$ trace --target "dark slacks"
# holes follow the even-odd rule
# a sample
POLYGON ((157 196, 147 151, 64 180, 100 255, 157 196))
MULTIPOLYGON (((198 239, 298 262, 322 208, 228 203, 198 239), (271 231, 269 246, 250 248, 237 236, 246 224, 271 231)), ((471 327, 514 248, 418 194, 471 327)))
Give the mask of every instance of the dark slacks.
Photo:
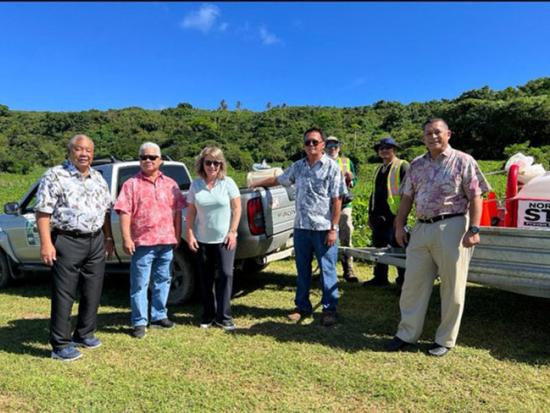
MULTIPOLYGON (((373 228, 372 231, 372 236, 373 246, 377 248, 383 248, 389 245, 393 247, 399 247, 395 240, 395 236, 393 224, 395 218, 385 219, 378 217, 371 220, 373 228)), ((377 263, 374 267, 374 278, 381 282, 388 282, 388 265, 377 263)), ((398 275, 396 282, 399 286, 403 285, 405 270, 406 269, 397 267, 398 275)))
POLYGON ((55 246, 57 259, 52 267, 53 283, 52 288, 51 311, 50 342, 54 349, 67 347, 71 341, 71 325, 70 321, 72 306, 80 289, 80 300, 76 328, 74 332, 74 338, 81 339, 92 337, 97 327, 97 314, 103 285, 105 262, 104 235, 101 231, 96 235, 89 238, 79 238, 68 235, 52 234, 52 240, 55 246))
POLYGON ((224 243, 212 244, 199 243, 199 251, 195 254, 196 259, 198 274, 201 281, 201 292, 203 308, 203 320, 207 321, 215 319, 219 322, 228 321, 232 321, 232 316, 230 304, 233 282, 233 274, 235 254, 235 249, 231 250, 227 249, 224 243))

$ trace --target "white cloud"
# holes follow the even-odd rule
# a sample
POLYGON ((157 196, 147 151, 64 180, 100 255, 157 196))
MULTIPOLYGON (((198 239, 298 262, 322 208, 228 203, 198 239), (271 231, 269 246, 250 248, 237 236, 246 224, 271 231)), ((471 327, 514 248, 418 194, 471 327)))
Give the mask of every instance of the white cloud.
MULTIPOLYGON (((199 9, 189 12, 184 18, 181 24, 182 27, 186 29, 195 29, 201 31, 205 33, 209 32, 215 25, 217 20, 221 14, 220 8, 215 5, 211 4, 203 4, 199 9)), ((227 24, 225 22, 222 26, 227 24)), ((228 27, 226 26, 223 30, 228 27)))
POLYGON ((281 43, 281 40, 274 34, 268 31, 266 27, 264 26, 263 26, 259 28, 259 32, 261 40, 264 45, 271 45, 279 43, 281 43))

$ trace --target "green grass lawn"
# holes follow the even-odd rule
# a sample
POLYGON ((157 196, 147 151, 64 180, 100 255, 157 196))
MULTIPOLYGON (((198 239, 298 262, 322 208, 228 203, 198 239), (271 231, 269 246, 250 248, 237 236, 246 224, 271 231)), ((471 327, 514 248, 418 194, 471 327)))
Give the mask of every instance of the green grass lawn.
MULTIPOLYGON (((271 264, 262 274, 237 278, 233 308, 238 331, 229 335, 218 329, 202 330, 198 328, 200 305, 196 302, 170 309, 177 327, 168 331, 153 331, 142 341, 129 337, 128 281, 123 277, 110 277, 106 281, 99 317, 98 336, 105 344, 96 350, 85 350, 83 359, 69 364, 52 361, 47 340, 50 307, 48 276, 31 276, 0 292, 0 412, 134 412, 275 411, 279 412, 338 411, 360 412, 395 411, 455 412, 504 411, 546 412, 550 410, 550 300, 524 296, 470 285, 457 348, 441 360, 424 355, 438 325, 440 301, 436 285, 423 334, 418 348, 399 354, 386 353, 382 347, 394 334, 399 318, 398 297, 394 288, 366 289, 360 285, 342 284, 339 325, 328 329, 319 325, 319 309, 313 319, 297 326, 287 322, 285 316, 292 307, 295 288, 295 269, 291 260, 271 264)), ((368 245, 369 230, 365 228, 365 203, 368 197, 374 165, 369 165, 361 173, 359 186, 355 189, 357 245, 368 245)), ((44 170, 37 170, 25 176, 0 173, 0 203, 19 199, 44 170)), ((505 175, 488 175, 499 196, 503 195, 505 175)), ((500 169, 502 161, 479 162, 484 173, 500 169)), ((369 265, 357 264, 359 278, 363 281, 372 277, 369 265)), ((313 290, 313 303, 320 301, 320 291, 313 290)), ((242 173, 236 180, 244 180, 242 173)))
MULTIPOLYGON (((48 342, 49 302, 49 284, 46 276, 29 277, 0 292, 0 412, 133 412, 276 411, 280 412, 333 411, 399 411, 453 412, 506 411, 545 412, 550 406, 550 300, 522 296, 482 287, 469 286, 458 346, 446 357, 437 359, 424 354, 438 325, 439 303, 437 285, 429 310, 424 334, 417 348, 403 353, 386 353, 383 344, 393 336, 399 318, 398 297, 394 288, 367 289, 358 284, 341 284, 340 323, 330 329, 319 325, 319 308, 312 320, 296 326, 286 321, 285 314, 292 308, 295 288, 295 271, 292 260, 272 264, 259 275, 237 278, 233 309, 238 330, 233 334, 214 328, 202 330, 198 326, 201 307, 197 302, 169 309, 178 326, 168 331, 150 331, 143 341, 129 337, 128 281, 124 278, 113 276, 106 281, 99 316, 98 336, 105 345, 95 350, 83 350, 84 358, 68 364, 51 360, 48 342)), ((370 278, 371 268, 358 263, 358 275, 362 281, 370 278)), ((320 301, 320 291, 317 287, 312 294, 314 305, 320 301)))

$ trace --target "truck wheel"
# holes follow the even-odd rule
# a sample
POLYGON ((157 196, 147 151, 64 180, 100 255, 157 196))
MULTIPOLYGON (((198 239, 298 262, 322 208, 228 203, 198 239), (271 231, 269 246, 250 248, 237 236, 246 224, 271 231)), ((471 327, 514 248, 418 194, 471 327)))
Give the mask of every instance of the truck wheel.
POLYGON ((1 249, 0 251, 0 288, 5 288, 8 284, 11 278, 10 274, 10 270, 8 266, 8 263, 7 258, 5 254, 1 249))
POLYGON ((243 266, 243 270, 244 274, 255 274, 261 271, 267 267, 269 263, 261 263, 259 262, 255 259, 248 259, 244 261, 243 266))
POLYGON ((183 303, 189 299, 193 294, 195 282, 195 271, 191 261, 191 257, 187 254, 182 249, 174 250, 174 256, 171 270, 172 274, 172 278, 168 302, 169 305, 178 305, 183 303))

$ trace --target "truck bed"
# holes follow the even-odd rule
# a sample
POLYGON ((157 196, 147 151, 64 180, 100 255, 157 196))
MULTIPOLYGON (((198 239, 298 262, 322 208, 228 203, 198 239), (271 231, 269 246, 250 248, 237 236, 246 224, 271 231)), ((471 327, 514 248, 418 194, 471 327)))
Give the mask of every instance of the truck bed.
MULTIPOLYGON (((474 283, 526 295, 546 298, 550 298, 550 231, 516 228, 490 227, 481 227, 481 242, 475 249, 469 268, 468 281, 474 283)), ((406 253, 404 249, 392 248, 353 248, 339 247, 342 253, 359 259, 401 267, 405 267, 406 253)))

